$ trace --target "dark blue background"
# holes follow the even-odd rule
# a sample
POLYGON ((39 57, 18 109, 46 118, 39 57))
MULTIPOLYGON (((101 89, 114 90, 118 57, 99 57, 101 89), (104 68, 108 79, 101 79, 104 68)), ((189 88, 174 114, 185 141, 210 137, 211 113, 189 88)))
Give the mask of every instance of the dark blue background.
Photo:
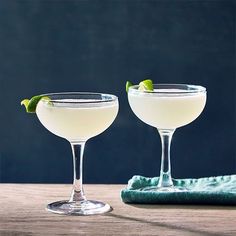
POLYGON ((161 149, 159 136, 155 129, 143 123, 134 115, 129 107, 125 90, 125 81, 129 80, 137 83, 148 76, 156 83, 179 83, 200 84, 206 87, 208 92, 207 106, 201 116, 191 124, 177 130, 173 138, 172 149, 172 158, 173 176, 177 178, 232 174, 236 172, 236 164, 235 147, 236 143, 235 110, 236 106, 235 59, 235 16, 236 8, 235 1, 134 1, 96 0, 72 1, 0 1, 0 79, 1 109, 0 136, 0 182, 40 182, 67 183, 72 181, 72 160, 70 146, 68 142, 48 132, 38 121, 36 115, 26 114, 20 102, 23 98, 47 92, 72 91, 88 91, 112 93, 119 96, 120 110, 116 120, 106 132, 88 141, 85 152, 84 171, 85 183, 124 183, 135 174, 154 176, 159 174, 161 149))

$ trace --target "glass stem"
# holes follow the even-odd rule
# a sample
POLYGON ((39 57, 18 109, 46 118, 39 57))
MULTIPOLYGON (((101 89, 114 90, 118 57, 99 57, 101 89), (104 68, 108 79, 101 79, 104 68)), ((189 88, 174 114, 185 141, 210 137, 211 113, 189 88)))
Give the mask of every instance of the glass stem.
POLYGON ((72 151, 73 157, 73 174, 74 178, 73 183, 73 187, 70 199, 69 201, 72 202, 78 201, 82 201, 86 200, 86 198, 84 194, 83 185, 82 172, 83 174, 83 156, 85 144, 85 142, 77 142, 75 143, 71 142, 72 151))
POLYGON ((166 130, 160 129, 158 131, 160 135, 161 139, 162 148, 161 165, 160 173, 160 177, 158 185, 158 188, 168 188, 173 187, 173 182, 171 176, 171 171, 170 152, 171 140, 175 129, 170 129, 166 130))

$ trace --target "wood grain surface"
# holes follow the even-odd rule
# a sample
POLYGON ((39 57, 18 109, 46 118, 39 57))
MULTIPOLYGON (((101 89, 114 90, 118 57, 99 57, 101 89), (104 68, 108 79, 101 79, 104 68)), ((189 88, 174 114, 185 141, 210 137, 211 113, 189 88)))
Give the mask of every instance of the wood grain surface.
POLYGON ((120 190, 125 186, 121 185, 85 185, 86 198, 100 200, 108 203, 113 207, 113 211, 103 215, 85 216, 66 216, 50 213, 45 210, 46 204, 54 201, 67 199, 71 190, 71 185, 30 184, 0 184, 0 236, 11 235, 108 235, 157 235, 174 236, 179 235, 183 236, 187 235, 192 236, 198 235, 207 236, 213 236, 236 235, 236 209, 234 206, 230 207, 221 206, 161 205, 128 205, 121 202, 120 195, 120 190))

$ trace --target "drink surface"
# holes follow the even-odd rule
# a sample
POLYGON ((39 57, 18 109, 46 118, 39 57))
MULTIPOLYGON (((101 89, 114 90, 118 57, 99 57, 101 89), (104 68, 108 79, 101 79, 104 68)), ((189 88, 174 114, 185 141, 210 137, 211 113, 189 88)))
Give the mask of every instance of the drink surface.
POLYGON ((96 102, 96 100, 68 99, 63 99, 51 103, 41 100, 38 104, 36 109, 36 113, 40 121, 49 131, 58 136, 65 138, 70 141, 84 141, 101 133, 105 130, 111 125, 115 118, 118 112, 118 101, 108 102, 96 102))
POLYGON ((136 116, 144 122, 150 125, 160 129, 174 129, 188 124, 194 120, 200 115, 204 108, 206 101, 206 92, 196 93, 186 93, 186 90, 176 89, 155 89, 155 93, 128 93, 128 97, 129 103, 132 109, 136 116))

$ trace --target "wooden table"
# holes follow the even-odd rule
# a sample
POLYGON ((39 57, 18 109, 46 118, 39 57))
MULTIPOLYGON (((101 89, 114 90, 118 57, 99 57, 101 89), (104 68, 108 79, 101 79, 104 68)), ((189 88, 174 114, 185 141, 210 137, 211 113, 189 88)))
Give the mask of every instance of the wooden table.
POLYGON ((166 235, 164 236, 173 235, 189 236, 193 235, 210 236, 216 235, 220 236, 229 235, 236 235, 236 207, 213 206, 149 205, 128 205, 121 202, 119 193, 123 185, 85 185, 85 189, 87 198, 105 201, 113 206, 113 211, 103 215, 85 216, 66 216, 53 214, 45 211, 45 205, 53 201, 67 199, 71 189, 71 185, 28 184, 0 184, 0 236, 11 235, 102 235, 166 235))

